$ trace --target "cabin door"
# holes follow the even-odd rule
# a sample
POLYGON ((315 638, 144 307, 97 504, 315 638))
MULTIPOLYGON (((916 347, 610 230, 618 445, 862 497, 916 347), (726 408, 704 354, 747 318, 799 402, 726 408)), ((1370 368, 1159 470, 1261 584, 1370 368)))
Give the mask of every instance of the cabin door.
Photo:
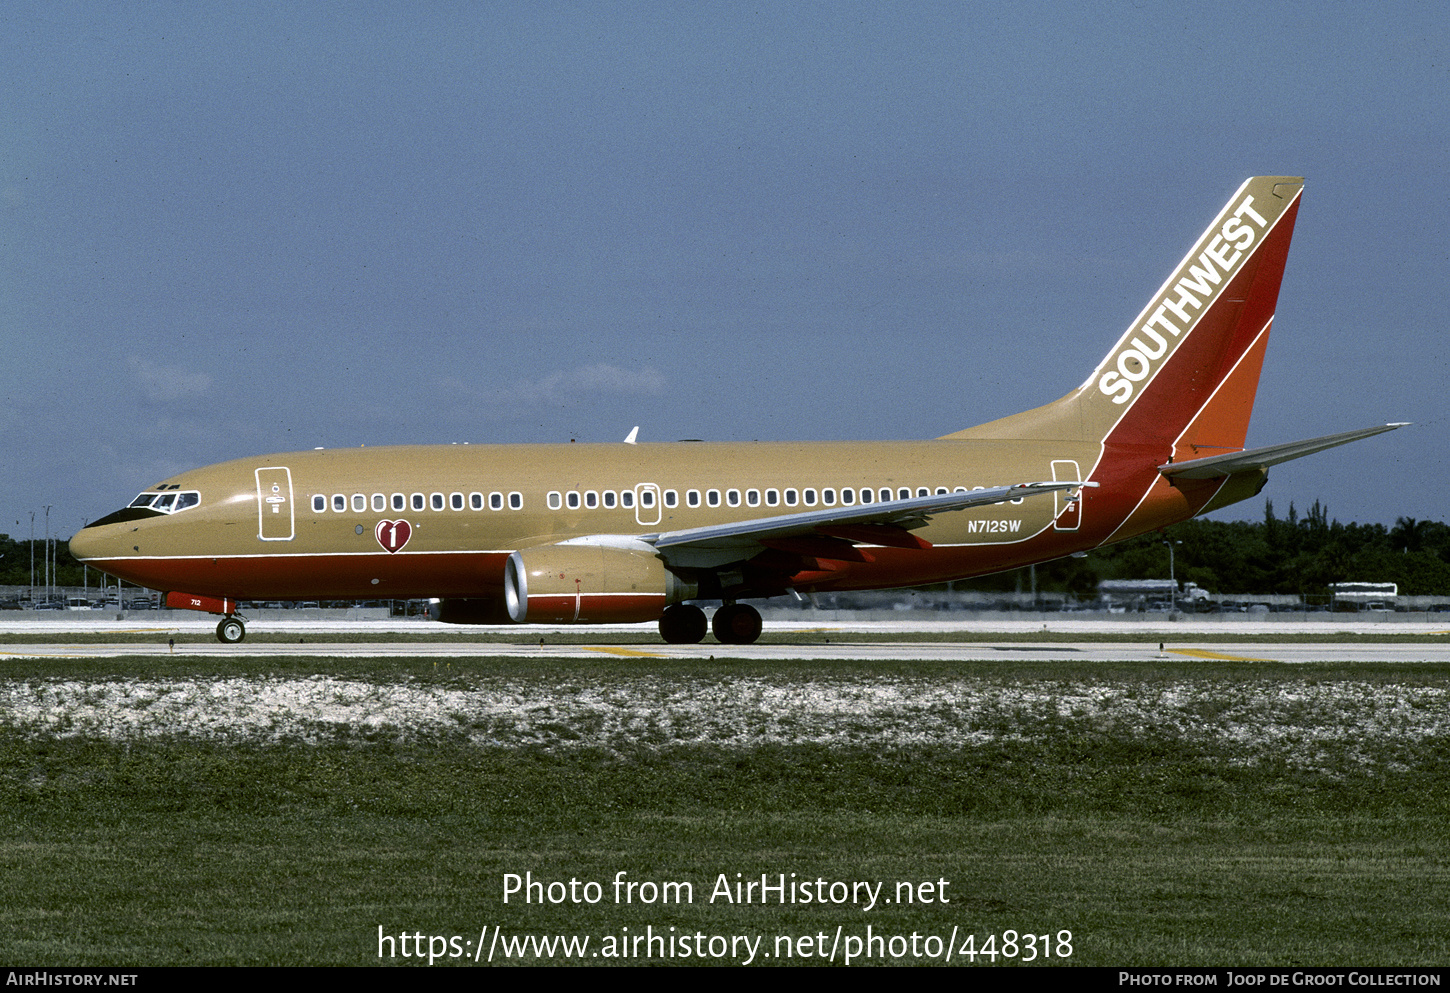
POLYGON ((286 541, 294 538, 294 519, 292 486, 289 467, 266 467, 255 469, 258 497, 259 519, 259 538, 264 541, 286 541))
POLYGON ((635 486, 635 506, 637 523, 642 526, 658 524, 662 518, 661 500, 658 485, 651 483, 643 483, 635 486))
MULTIPOLYGON (((1082 495, 1080 491, 1070 496, 1068 491, 1057 491, 1055 495, 1056 507, 1054 518, 1054 529, 1058 531, 1077 531, 1081 524, 1081 515, 1082 495)), ((1053 482, 1081 481, 1080 469, 1076 460, 1053 460, 1051 464, 1053 482)))

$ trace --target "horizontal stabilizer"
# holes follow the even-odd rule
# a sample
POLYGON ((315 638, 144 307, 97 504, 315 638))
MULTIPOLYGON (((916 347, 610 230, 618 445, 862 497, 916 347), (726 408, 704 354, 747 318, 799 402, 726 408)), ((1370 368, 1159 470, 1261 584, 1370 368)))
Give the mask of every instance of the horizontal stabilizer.
POLYGON ((1190 479, 1208 479, 1222 477, 1253 469, 1266 469, 1275 465, 1405 426, 1407 422, 1398 422, 1311 439, 1158 466, 1160 473, 1171 478, 1190 479))

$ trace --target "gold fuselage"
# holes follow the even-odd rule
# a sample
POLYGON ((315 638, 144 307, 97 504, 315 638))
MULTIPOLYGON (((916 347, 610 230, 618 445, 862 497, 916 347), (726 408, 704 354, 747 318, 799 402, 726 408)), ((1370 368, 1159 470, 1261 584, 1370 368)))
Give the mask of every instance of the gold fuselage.
MULTIPOLYGON (((152 588, 235 598, 486 597, 499 592, 505 558, 515 550, 593 535, 640 536, 803 511, 843 505, 846 490, 856 505, 867 488, 873 501, 1038 479, 1081 479, 1098 464, 1104 448, 1098 443, 967 440, 922 442, 598 444, 406 447, 317 450, 238 460, 178 474, 155 488, 198 492, 199 504, 180 512, 84 529, 72 541, 73 554, 113 575, 152 588), (406 542, 392 551, 378 527, 406 521, 406 542)), ((1067 495, 1053 494, 936 516, 916 533, 931 549, 867 548, 863 561, 785 563, 800 590, 857 589, 922 584, 983 574, 1066 554, 1124 536, 1120 527, 1134 507, 1111 495, 1088 492, 1070 522, 1062 517, 1067 495)), ((1172 491, 1151 526, 1187 518, 1203 504, 1172 491)), ((1140 493, 1152 486, 1165 453, 1144 451, 1135 459, 1140 493)))

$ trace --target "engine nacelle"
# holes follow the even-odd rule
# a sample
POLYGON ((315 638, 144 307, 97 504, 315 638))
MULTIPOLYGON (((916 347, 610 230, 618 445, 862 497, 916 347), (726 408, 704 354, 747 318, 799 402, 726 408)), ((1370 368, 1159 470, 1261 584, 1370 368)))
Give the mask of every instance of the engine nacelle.
POLYGON ((605 543, 597 539, 574 539, 566 542, 523 549, 512 554, 505 565, 504 593, 509 615, 515 622, 542 623, 627 623, 657 620, 667 606, 697 596, 698 586, 682 579, 666 568, 651 545, 628 539, 605 543))

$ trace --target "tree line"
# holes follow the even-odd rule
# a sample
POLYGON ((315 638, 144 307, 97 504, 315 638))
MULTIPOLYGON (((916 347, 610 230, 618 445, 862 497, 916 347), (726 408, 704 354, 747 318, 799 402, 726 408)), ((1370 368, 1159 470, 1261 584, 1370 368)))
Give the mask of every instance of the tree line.
MULTIPOLYGON (((1169 578, 1170 561, 1168 543, 1172 542, 1174 579, 1193 582, 1217 595, 1290 594, 1313 598, 1328 597, 1332 582, 1395 582, 1401 595, 1450 596, 1450 526, 1443 522, 1400 517, 1394 525, 1342 523, 1329 517, 1326 507, 1317 500, 1302 517, 1291 502, 1286 518, 1277 516, 1270 500, 1261 522, 1192 520, 1094 550, 1083 558, 1065 558, 1035 568, 1038 591, 1070 592, 1085 600, 1095 597, 1099 580, 1169 578)), ((957 587, 999 590, 1023 589, 1023 569, 970 583, 953 584, 957 587)))

